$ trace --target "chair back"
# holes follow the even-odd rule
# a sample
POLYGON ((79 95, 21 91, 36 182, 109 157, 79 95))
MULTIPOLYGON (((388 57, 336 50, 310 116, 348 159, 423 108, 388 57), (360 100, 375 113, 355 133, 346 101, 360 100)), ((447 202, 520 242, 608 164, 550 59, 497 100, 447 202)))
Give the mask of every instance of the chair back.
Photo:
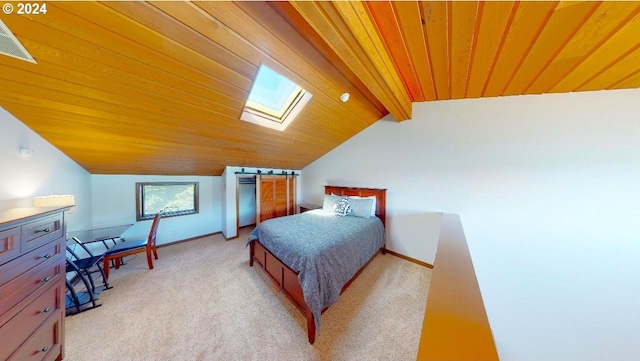
POLYGON ((147 248, 151 248, 155 247, 156 243, 156 237, 160 219, 162 216, 161 212, 160 212, 155 215, 150 231, 147 242, 147 248))

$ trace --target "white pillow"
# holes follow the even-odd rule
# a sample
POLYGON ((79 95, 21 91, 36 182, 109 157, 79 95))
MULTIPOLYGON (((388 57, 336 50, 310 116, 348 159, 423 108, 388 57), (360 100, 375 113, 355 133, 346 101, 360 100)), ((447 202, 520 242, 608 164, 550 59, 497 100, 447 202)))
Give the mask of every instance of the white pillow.
POLYGON ((371 212, 372 206, 374 200, 366 198, 356 198, 350 197, 346 200, 350 203, 352 212, 348 213, 348 215, 363 218, 372 218, 371 212))
POLYGON ((335 213, 335 207, 338 201, 343 198, 339 196, 335 195, 327 195, 325 194, 324 196, 322 209, 328 212, 335 213))
POLYGON ((348 196, 348 198, 359 199, 372 199, 370 212, 369 217, 371 217, 375 216, 376 210, 376 196, 369 196, 365 197, 355 196, 348 196))

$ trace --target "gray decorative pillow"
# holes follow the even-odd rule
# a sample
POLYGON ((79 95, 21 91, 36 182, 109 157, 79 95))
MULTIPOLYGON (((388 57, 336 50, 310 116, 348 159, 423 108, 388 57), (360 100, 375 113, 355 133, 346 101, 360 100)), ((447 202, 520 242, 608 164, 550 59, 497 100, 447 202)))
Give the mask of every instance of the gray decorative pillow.
POLYGON ((342 198, 336 203, 335 208, 335 213, 340 216, 347 216, 352 210, 348 200, 346 198, 342 198))

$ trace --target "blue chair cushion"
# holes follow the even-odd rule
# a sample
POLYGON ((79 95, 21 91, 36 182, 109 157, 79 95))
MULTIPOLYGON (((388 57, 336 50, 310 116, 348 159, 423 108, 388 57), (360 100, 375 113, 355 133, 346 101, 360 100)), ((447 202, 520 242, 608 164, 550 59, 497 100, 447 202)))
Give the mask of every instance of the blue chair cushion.
POLYGON ((118 243, 113 247, 104 253, 105 256, 119 253, 134 249, 139 248, 145 247, 147 243, 146 239, 142 240, 132 241, 127 241, 119 243, 118 243))

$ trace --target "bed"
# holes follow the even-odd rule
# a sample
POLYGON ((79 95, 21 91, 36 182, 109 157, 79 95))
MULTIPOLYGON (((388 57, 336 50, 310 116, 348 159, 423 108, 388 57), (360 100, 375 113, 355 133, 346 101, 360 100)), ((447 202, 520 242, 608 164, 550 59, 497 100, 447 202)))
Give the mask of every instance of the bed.
POLYGON ((285 295, 306 318, 309 343, 314 344, 316 332, 320 327, 320 316, 329 306, 337 301, 340 294, 345 291, 353 281, 378 253, 386 253, 384 224, 386 212, 386 189, 325 186, 325 210, 314 210, 290 216, 271 219, 261 223, 254 229, 249 237, 250 255, 249 266, 259 265, 273 281, 275 287, 285 295), (341 199, 346 197, 355 208, 348 207, 349 214, 343 217, 330 213, 326 206, 327 199, 341 199), (375 202, 370 212, 371 217, 362 217, 363 209, 356 206, 364 204, 358 198, 375 198, 375 202))

